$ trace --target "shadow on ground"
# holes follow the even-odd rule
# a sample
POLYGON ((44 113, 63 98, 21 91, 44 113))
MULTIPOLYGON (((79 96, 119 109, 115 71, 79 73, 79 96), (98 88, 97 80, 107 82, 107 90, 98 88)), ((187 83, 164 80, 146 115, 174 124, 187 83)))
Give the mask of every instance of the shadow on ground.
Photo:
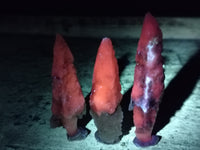
POLYGON ((79 119, 78 122, 78 126, 86 128, 84 127, 89 123, 92 118, 89 112, 90 110, 89 100, 90 98, 90 92, 85 98, 85 104, 86 110, 84 111, 86 111, 84 116, 82 117, 84 118, 79 119))
POLYGON ((128 56, 131 54, 127 53, 125 54, 116 61, 118 61, 119 71, 119 75, 120 77, 122 73, 126 66, 130 63, 128 59, 128 56))
POLYGON ((132 125, 133 127, 133 111, 129 111, 128 109, 130 101, 130 97, 132 89, 132 86, 123 96, 121 103, 121 105, 123 113, 124 119, 123 117, 122 127, 122 131, 123 135, 125 135, 129 134, 129 130, 130 132, 132 125))
POLYGON ((163 96, 162 101, 160 105, 159 110, 153 132, 153 134, 155 134, 168 124, 170 122, 170 118, 175 114, 177 110, 179 110, 182 106, 184 102, 189 96, 192 92, 200 76, 200 68, 199 70, 200 62, 200 48, 195 55, 193 55, 185 65, 178 73, 175 77, 169 84, 167 88, 165 90, 163 96))
MULTIPOLYGON (((132 89, 132 87, 124 94, 120 104, 123 112, 123 116, 122 129, 122 134, 125 135, 129 134, 129 130, 130 132, 132 125, 133 127, 133 111, 129 111, 128 109, 130 101, 130 97, 132 89)), ((131 54, 127 53, 122 56, 122 57, 118 59, 119 69, 119 75, 121 76, 122 73, 126 66, 130 63, 128 59, 128 55, 129 55, 131 54)))

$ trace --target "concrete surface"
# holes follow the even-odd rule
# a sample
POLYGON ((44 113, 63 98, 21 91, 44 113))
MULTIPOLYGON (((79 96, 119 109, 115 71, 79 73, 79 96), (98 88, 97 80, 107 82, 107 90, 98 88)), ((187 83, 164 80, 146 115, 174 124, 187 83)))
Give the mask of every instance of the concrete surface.
MULTIPOLYGON (((52 51, 55 35, 42 33, 32 34, 28 32, 25 34, 17 31, 13 34, 10 32, 3 33, 1 29, 0 42, 0 50, 1 54, 0 61, 0 115, 0 150, 7 150, 87 150, 91 149, 102 150, 126 150, 139 149, 132 142, 135 136, 134 132, 135 128, 132 122, 132 113, 127 111, 130 96, 130 92, 133 82, 135 61, 134 59, 139 36, 134 38, 125 36, 112 38, 113 43, 120 68, 120 82, 121 80, 123 98, 122 103, 123 109, 125 116, 124 125, 124 135, 119 143, 111 145, 107 145, 99 143, 95 140, 94 135, 96 128, 89 115, 79 122, 84 124, 91 132, 87 138, 83 141, 69 142, 66 138, 66 131, 62 128, 50 129, 49 123, 51 102, 51 77, 50 77, 52 61, 52 51)), ((161 150, 198 150, 200 147, 200 132, 199 128, 200 124, 200 83, 199 78, 200 72, 199 68, 200 62, 200 38, 195 38, 200 32, 200 28, 190 28, 190 26, 181 26, 181 24, 175 24, 174 26, 182 28, 182 33, 186 34, 183 28, 187 28, 189 32, 188 37, 177 36, 176 30, 169 31, 172 35, 164 39, 163 44, 163 56, 165 60, 165 91, 155 127, 154 132, 163 137, 157 146, 146 148, 146 149, 161 150), (192 39, 190 35, 195 35, 192 39)), ((96 53, 102 37, 98 37, 65 36, 65 39, 69 45, 75 58, 75 63, 78 75, 86 101, 88 101, 88 95, 91 89, 91 85, 93 69, 96 53)), ((115 29, 133 32, 128 30, 127 25, 123 30, 123 24, 115 29)), ((167 34, 168 29, 166 27, 163 32, 167 34)))
MULTIPOLYGON (((18 34, 29 34, 33 35, 37 34, 41 35, 45 34, 46 35, 54 35, 58 32, 68 37, 86 37, 97 38, 95 37, 101 38, 105 36, 108 36, 112 38, 135 38, 137 39, 140 35, 142 25, 144 17, 112 17, 104 16, 106 17, 101 16, 95 17, 84 17, 78 16, 74 17, 64 16, 0 16, 0 33, 3 34, 15 33, 18 34)), ((200 17, 157 17, 155 16, 162 30, 164 39, 175 39, 179 38, 184 39, 200 39, 200 29, 199 31, 200 17)))

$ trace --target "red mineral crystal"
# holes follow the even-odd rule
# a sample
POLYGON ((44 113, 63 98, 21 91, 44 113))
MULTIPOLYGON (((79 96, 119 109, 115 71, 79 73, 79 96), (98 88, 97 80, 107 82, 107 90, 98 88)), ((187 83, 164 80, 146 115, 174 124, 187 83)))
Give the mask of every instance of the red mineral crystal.
POLYGON ((164 79, 163 62, 161 54, 162 50, 162 33, 156 20, 150 13, 147 13, 144 20, 141 34, 140 39, 138 45, 136 57, 136 64, 134 78, 134 84, 132 89, 131 98, 133 102, 134 106, 133 114, 134 123, 136 127, 136 137, 134 143, 139 146, 148 146, 157 144, 159 140, 156 136, 152 136, 152 131, 155 121, 160 101, 161 96, 164 88, 164 79))
POLYGON ((84 108, 85 101, 81 89, 76 73, 76 70, 73 63, 74 59, 72 54, 67 44, 61 36, 61 35, 57 34, 55 43, 54 48, 53 57, 52 76, 53 80, 52 87, 52 106, 51 108, 53 116, 60 119, 62 124, 66 129, 69 136, 76 134, 78 129, 77 126, 77 116, 81 114, 83 112, 84 108))
POLYGON ((91 108, 96 114, 100 116, 103 113, 113 114, 115 111, 121 100, 122 96, 120 92, 121 91, 121 87, 119 78, 119 74, 117 60, 115 56, 115 52, 113 48, 111 40, 108 38, 104 38, 100 44, 96 58, 93 75, 92 86, 92 88, 90 98, 90 104, 91 108))

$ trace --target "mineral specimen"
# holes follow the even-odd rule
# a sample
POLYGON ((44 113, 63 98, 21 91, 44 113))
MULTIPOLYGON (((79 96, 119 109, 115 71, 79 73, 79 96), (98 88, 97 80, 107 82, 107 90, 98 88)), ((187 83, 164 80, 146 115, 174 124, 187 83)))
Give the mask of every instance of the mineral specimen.
POLYGON ((117 143, 120 139, 120 137, 122 133, 121 129, 121 125, 123 118, 123 114, 121 108, 119 104, 122 98, 120 81, 119 78, 119 74, 117 60, 115 56, 115 52, 113 48, 111 40, 108 38, 104 38, 101 43, 99 47, 94 68, 92 84, 92 88, 90 98, 90 103, 91 109, 90 113, 92 116, 96 125, 98 130, 95 134, 96 139, 100 142, 108 144, 115 143, 117 143))
POLYGON ((77 122, 78 118, 82 113, 84 110, 85 101, 81 89, 76 73, 76 70, 73 63, 74 59, 72 54, 67 44, 61 36, 61 35, 57 34, 55 43, 54 48, 53 56, 52 75, 52 81, 53 79, 52 88, 52 104, 51 111, 52 109, 51 126, 54 127, 60 126, 62 125, 67 131, 67 136, 69 140, 77 140, 84 139, 87 135, 88 134, 87 130, 80 128, 77 127, 77 122))
POLYGON ((148 146, 157 144, 159 140, 159 137, 154 135, 152 137, 152 130, 154 125, 158 110, 161 96, 164 88, 164 80, 163 59, 161 54, 162 50, 162 33, 156 20, 150 13, 147 13, 144 20, 141 34, 140 39, 138 43, 136 58, 136 64, 134 78, 134 84, 132 89, 131 98, 132 103, 134 108, 133 113, 133 117, 136 128, 136 137, 133 142, 138 146, 145 147, 143 146, 148 146))
POLYGON ((92 84, 92 87, 90 99, 90 103, 91 109, 95 112, 100 116, 103 113, 113 114, 115 111, 121 100, 122 96, 121 92, 120 94, 121 89, 121 85, 120 84, 118 67, 117 60, 115 56, 115 52, 113 48, 111 40, 108 38, 104 38, 101 43, 97 53, 96 60, 94 68, 92 84))

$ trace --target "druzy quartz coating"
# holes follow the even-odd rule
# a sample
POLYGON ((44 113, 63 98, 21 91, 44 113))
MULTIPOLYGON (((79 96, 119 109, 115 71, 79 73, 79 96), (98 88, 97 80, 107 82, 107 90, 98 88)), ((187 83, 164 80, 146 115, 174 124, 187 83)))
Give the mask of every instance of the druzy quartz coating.
POLYGON ((131 95, 131 106, 133 106, 133 117, 134 123, 136 127, 136 137, 133 142, 138 146, 144 147, 154 145, 158 143, 160 137, 153 135, 152 137, 152 131, 155 121, 159 106, 161 96, 163 92, 164 86, 164 78, 163 61, 161 53, 162 51, 162 33, 156 20, 150 13, 147 13, 144 20, 141 34, 137 49, 136 58, 136 64, 134 76, 134 82, 131 95))

